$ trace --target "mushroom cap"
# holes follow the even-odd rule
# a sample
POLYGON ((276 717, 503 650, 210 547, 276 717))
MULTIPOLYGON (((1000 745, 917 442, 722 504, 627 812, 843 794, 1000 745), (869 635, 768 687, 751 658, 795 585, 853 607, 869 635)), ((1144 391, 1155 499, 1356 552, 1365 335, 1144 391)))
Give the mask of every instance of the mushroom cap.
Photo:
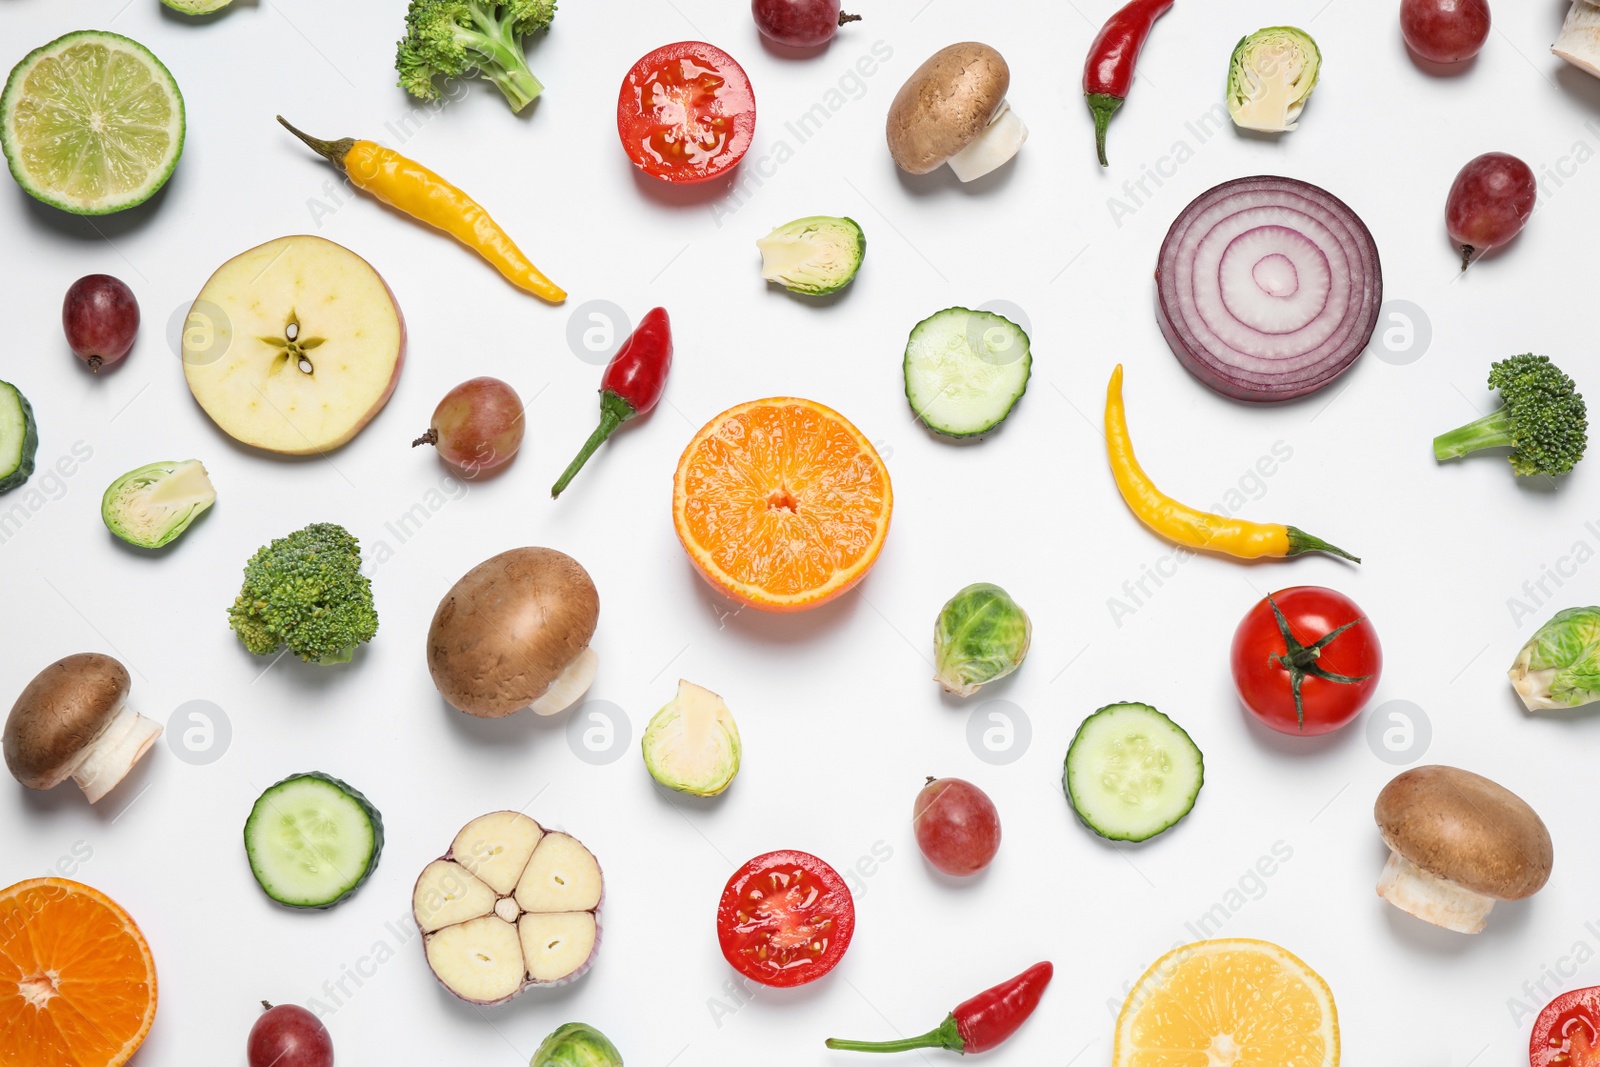
POLYGON ((599 595, 587 571, 574 558, 550 548, 526 547, 503 552, 474 567, 453 586, 437 607, 428 635, 428 664, 435 686, 452 706, 474 716, 496 718, 511 714, 539 698, 589 644, 598 623, 599 595))
POLYGON ((931 172, 982 134, 1004 102, 1009 86, 1009 69, 1003 57, 993 47, 977 42, 961 42, 939 50, 917 68, 897 92, 888 113, 886 134, 889 150, 897 165, 914 175, 931 172))
POLYGON ((1481 894, 1503 900, 1521 899, 1536 893, 1547 881, 1553 865, 1553 847, 1547 828, 1533 809, 1511 791, 1477 774, 1448 766, 1430 765, 1407 770, 1390 781, 1379 794, 1373 811, 1384 841, 1394 850, 1419 868, 1481 894))
POLYGON ((43 669, 25 688, 11 709, 0 740, 6 766, 17 780, 31 789, 50 789, 72 773, 80 753, 108 727, 125 700, 132 684, 129 673, 117 659, 98 653, 79 653, 63 658, 43 669))

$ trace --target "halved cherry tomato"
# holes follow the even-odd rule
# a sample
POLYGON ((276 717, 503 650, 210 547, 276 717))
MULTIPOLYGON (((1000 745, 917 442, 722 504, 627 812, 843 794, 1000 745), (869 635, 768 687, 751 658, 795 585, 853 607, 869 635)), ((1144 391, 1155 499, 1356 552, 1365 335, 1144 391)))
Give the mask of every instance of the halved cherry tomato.
POLYGON ((1535 1021, 1530 1038, 1529 1053, 1530 1067, 1600 1067, 1600 1011, 1600 987, 1586 987, 1563 993, 1546 1005, 1535 1021))
POLYGON ((626 75, 619 94, 617 116, 619 135, 632 162, 650 176, 672 183, 693 183, 708 180, 734 167, 750 147, 757 112, 752 87, 743 69, 725 52, 708 43, 688 41, 664 45, 641 58, 626 75))
POLYGON ((1280 590, 1257 603, 1237 626, 1231 653, 1232 674, 1242 703, 1267 726, 1285 733, 1310 735, 1326 733, 1346 725, 1358 715, 1378 685, 1383 656, 1375 629, 1355 602, 1335 590, 1309 585, 1280 590))
POLYGON ((820 858, 803 852, 784 850, 758 856, 736 871, 724 889, 717 911, 718 940, 726 960, 744 976, 767 986, 790 987, 812 982, 831 971, 840 961, 852 938, 855 921, 853 900, 846 884, 836 871, 820 858))

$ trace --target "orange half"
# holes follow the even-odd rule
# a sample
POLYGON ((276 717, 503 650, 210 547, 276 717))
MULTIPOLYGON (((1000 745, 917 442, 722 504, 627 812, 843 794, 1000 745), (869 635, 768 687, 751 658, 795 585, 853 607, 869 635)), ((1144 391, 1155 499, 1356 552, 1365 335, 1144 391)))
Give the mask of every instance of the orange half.
POLYGON ((674 525, 685 550, 702 575, 731 599, 761 610, 784 612, 813 608, 841 595, 862 579, 877 559, 888 530, 893 500, 888 470, 870 441, 842 415, 823 405, 804 399, 780 397, 742 403, 713 418, 693 437, 680 458, 674 481, 674 525))
POLYGON ((1249 939, 1221 939, 1188 944, 1161 957, 1141 978, 1128 997, 1117 1020, 1113 1067, 1202 1067, 1225 1064, 1231 1067, 1338 1067, 1340 1056, 1339 1028, 1332 993, 1323 979, 1299 958, 1271 942, 1249 939))
POLYGON ((20 882, 0 892, 0 1029, 7 1047, 6 1067, 120 1067, 134 1054, 149 1033, 157 1008, 157 980, 152 953, 135 923, 123 909, 103 893, 69 879, 45 878, 20 882))

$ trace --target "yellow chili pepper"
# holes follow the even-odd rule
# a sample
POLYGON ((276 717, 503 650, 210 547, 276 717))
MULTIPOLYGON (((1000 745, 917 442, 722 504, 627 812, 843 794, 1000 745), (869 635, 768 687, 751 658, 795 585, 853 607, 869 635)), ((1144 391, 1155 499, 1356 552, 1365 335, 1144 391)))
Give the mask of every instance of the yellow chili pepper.
POLYGON ((1122 396, 1122 366, 1115 367, 1108 386, 1105 413, 1105 433, 1110 466, 1122 496, 1135 515, 1154 532, 1170 541, 1193 549, 1217 552, 1245 559, 1289 557, 1311 552, 1324 552, 1360 563, 1359 558, 1292 526, 1245 521, 1188 507, 1163 494, 1150 480, 1137 461, 1128 432, 1122 396))
POLYGON ((306 135, 278 116, 279 122, 349 177, 352 183, 387 204, 450 235, 478 253, 516 286, 554 304, 562 302, 567 294, 534 266, 506 233, 476 201, 426 167, 376 142, 349 138, 329 142, 306 135))

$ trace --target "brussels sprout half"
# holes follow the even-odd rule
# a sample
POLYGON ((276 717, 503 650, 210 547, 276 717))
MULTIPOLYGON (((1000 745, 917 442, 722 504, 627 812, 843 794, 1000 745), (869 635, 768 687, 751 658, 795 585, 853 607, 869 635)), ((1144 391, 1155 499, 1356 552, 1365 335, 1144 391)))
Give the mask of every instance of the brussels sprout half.
POLYGON ((777 228, 756 242, 763 259, 762 278, 782 284, 789 291, 807 295, 824 295, 837 291, 850 283, 860 266, 864 256, 865 240, 863 232, 855 221, 845 217, 813 216, 795 220, 777 228))
POLYGON ((549 1035, 537 1049, 529 1067, 623 1067, 623 1059, 616 1047, 598 1030, 586 1024, 574 1022, 563 1025, 549 1035))
POLYGON ((652 718, 643 735, 642 748, 646 767, 657 782, 673 790, 697 796, 714 796, 726 790, 738 772, 741 758, 741 744, 736 722, 720 695, 681 679, 677 695, 652 718))
POLYGON ((1232 54, 1227 85, 1227 103, 1234 122, 1242 128, 1263 132, 1286 132, 1296 128, 1298 117, 1317 83, 1320 67, 1320 51, 1310 35, 1293 26, 1266 27, 1241 39, 1232 54))
POLYGON ((936 621, 934 641, 937 680, 950 692, 964 697, 972 695, 979 687, 1015 671, 1025 659, 1031 642, 1031 622, 1025 611, 999 586, 987 583, 975 583, 961 590, 945 604, 936 621))
POLYGON ((1600 701, 1600 607, 1571 607, 1558 612, 1538 630, 1522 648, 1508 674, 1527 711, 1569 708, 1600 701))
POLYGON ((124 541, 139 547, 153 549, 165 546, 180 536, 194 520, 216 501, 216 493, 202 463, 198 460, 158 462, 146 465, 122 475, 107 488, 102 499, 102 517, 109 531, 124 541))

